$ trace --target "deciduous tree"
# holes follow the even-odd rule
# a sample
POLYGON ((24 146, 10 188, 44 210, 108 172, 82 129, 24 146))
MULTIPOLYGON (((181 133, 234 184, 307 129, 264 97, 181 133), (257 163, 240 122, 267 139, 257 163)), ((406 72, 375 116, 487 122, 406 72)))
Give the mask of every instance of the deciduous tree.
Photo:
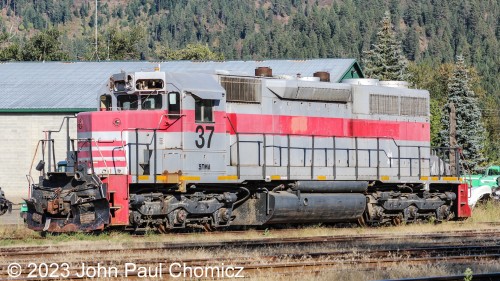
POLYGON ((164 47, 157 47, 157 55, 160 59, 171 60, 223 60, 224 56, 221 54, 213 53, 207 45, 199 44, 188 44, 185 48, 177 50, 172 50, 168 48, 164 47))
POLYGON ((22 60, 29 61, 59 61, 68 60, 69 56, 67 52, 63 50, 61 45, 60 40, 61 33, 55 28, 51 28, 43 31, 35 35, 27 41, 22 49, 21 54, 22 60))

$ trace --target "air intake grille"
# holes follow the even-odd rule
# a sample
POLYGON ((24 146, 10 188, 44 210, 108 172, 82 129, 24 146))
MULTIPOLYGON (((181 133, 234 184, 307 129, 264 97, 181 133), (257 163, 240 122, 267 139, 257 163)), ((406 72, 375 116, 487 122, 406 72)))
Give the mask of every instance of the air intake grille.
POLYGON ((227 95, 227 102, 245 102, 260 103, 261 99, 261 83, 260 79, 242 77, 220 76, 220 82, 222 86, 226 91, 227 95))
POLYGON ((401 115, 414 116, 427 116, 428 114, 428 110, 427 99, 423 98, 411 97, 401 97, 401 115))
POLYGON ((370 113, 373 114, 399 115, 399 96, 385 95, 371 94, 370 97, 370 113))
POLYGON ((351 101, 351 91, 346 89, 340 89, 322 88, 302 87, 298 87, 297 95, 297 99, 308 100, 328 101, 339 102, 345 103, 351 101))

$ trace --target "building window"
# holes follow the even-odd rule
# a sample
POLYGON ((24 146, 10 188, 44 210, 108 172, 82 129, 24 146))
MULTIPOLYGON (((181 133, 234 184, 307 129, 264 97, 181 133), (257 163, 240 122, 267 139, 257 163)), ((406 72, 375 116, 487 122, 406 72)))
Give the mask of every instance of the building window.
POLYGON ((214 122, 213 113, 214 101, 212 100, 203 100, 199 99, 195 101, 195 121, 198 122, 214 122))
POLYGON ((136 95, 121 95, 117 96, 117 106, 119 110, 136 110, 138 107, 138 96, 136 95))

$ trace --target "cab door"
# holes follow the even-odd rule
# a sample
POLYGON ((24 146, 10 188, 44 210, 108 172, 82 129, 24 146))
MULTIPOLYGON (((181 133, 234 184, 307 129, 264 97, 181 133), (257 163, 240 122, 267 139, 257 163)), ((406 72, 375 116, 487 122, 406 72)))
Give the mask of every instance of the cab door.
POLYGON ((179 175, 182 174, 184 156, 183 155, 183 147, 182 134, 183 130, 182 126, 183 124, 182 120, 184 117, 181 110, 181 93, 176 90, 174 90, 167 93, 167 111, 166 120, 162 123, 166 124, 165 134, 157 139, 163 149, 162 156, 162 175, 166 176, 165 180, 171 183, 179 181, 179 175))
POLYGON ((226 112, 226 105, 223 93, 203 93, 189 92, 185 94, 183 103, 186 115, 184 119, 183 145, 185 154, 184 171, 191 176, 186 177, 187 180, 206 182, 215 182, 219 176, 226 174, 226 122, 225 118, 226 112))

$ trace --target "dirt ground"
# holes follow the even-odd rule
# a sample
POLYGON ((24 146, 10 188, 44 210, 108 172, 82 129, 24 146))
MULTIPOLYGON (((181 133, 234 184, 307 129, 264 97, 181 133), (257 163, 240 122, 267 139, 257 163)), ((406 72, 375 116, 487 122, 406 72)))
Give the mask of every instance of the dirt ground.
POLYGON ((6 189, 2 188, 5 194, 5 196, 9 201, 13 202, 13 209, 11 213, 7 213, 1 216, 0 217, 0 225, 4 225, 21 224, 22 226, 23 222, 20 216, 20 205, 25 201, 22 199, 27 197, 27 191, 23 193, 24 190, 13 191, 12 189, 6 189), (26 193, 26 195, 22 194, 26 193))
POLYGON ((28 192, 27 188, 24 188, 14 189, 2 187, 2 190, 5 194, 5 196, 7 199, 15 204, 18 204, 24 202, 23 198, 28 198, 28 192))
POLYGON ((7 213, 1 216, 0 217, 0 225, 8 225, 17 224, 22 225, 23 223, 22 219, 20 217, 20 206, 18 205, 14 205, 11 213, 7 213))

